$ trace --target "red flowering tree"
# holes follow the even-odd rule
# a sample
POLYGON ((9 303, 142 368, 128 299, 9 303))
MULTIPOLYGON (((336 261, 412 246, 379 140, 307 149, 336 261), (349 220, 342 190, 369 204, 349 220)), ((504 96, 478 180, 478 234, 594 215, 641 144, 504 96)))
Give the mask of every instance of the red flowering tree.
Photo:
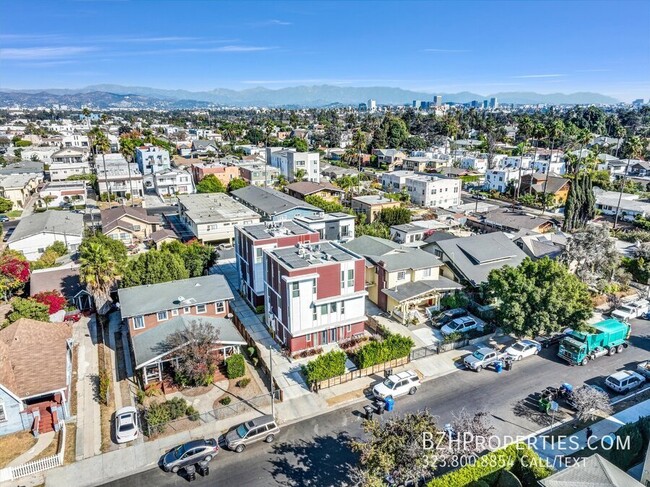
POLYGON ((67 300, 59 291, 53 290, 51 291, 45 291, 35 294, 33 297, 34 300, 49 307, 49 315, 56 313, 61 310, 65 307, 67 300))
POLYGON ((10 294, 18 290, 29 280, 30 272, 30 268, 29 263, 21 253, 8 249, 0 255, 0 296, 7 300, 10 294))

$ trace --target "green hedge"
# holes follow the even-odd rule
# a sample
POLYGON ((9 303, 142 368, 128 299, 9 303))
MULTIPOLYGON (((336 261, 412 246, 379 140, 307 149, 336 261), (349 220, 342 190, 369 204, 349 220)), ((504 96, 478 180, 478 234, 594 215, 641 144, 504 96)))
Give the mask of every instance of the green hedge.
POLYGON ((227 377, 230 379, 235 379, 241 377, 245 375, 245 362, 244 358, 242 354, 235 354, 226 359, 227 377))
POLYGON ((622 438, 629 437, 629 442, 626 446, 624 441, 622 445, 617 441, 614 442, 614 446, 609 452, 609 460, 615 465, 624 471, 641 462, 645 456, 650 440, 650 416, 645 416, 640 418, 637 422, 624 425, 616 431, 616 436, 622 438))
POLYGON ((540 480, 548 476, 552 471, 547 467, 542 459, 528 446, 522 443, 518 443, 490 453, 476 459, 475 463, 471 464, 432 480, 428 483, 426 487, 465 487, 469 485, 480 485, 484 484, 493 485, 500 479, 502 469, 509 470, 525 485, 535 485, 528 483, 532 480, 540 480))
POLYGON ((317 358, 309 362, 302 368, 309 384, 313 384, 317 382, 344 374, 346 370, 345 364, 347 359, 345 352, 333 350, 321 355, 317 358))
POLYGON ((357 351, 355 360, 359 368, 365 368, 408 356, 414 344, 413 339, 397 334, 388 334, 386 338, 382 341, 371 342, 363 346, 357 351))

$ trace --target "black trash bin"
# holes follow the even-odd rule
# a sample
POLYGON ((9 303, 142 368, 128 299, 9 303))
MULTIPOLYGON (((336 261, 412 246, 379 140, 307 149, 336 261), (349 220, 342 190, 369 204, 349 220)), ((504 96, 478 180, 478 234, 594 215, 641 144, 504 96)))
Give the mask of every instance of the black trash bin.
POLYGON ((197 464, 197 470, 200 475, 204 477, 208 475, 209 475, 209 462, 205 461, 202 461, 197 464))
POLYGON ((371 405, 366 405, 363 407, 365 415, 365 419, 370 420, 374 411, 374 407, 371 405))
POLYGON ((192 481, 196 480, 196 468, 194 465, 190 465, 185 467, 185 471, 187 481, 192 481))
POLYGON ((379 401, 376 403, 377 413, 378 415, 382 415, 384 412, 386 406, 384 401, 379 401))
POLYGON ((505 362, 504 367, 506 371, 508 371, 512 370, 513 364, 513 363, 512 359, 506 359, 505 362))
POLYGON ((384 372, 385 378, 387 378, 391 375, 393 375, 393 369, 391 368, 386 368, 384 372))

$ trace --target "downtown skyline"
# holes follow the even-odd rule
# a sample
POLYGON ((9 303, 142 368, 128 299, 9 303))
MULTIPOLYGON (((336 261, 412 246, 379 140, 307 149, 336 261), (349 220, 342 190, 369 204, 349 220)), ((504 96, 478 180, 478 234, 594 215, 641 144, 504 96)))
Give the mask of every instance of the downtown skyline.
POLYGON ((241 90, 260 86, 273 89, 295 86, 332 85, 344 87, 387 86, 432 93, 471 91, 485 95, 498 92, 528 92, 549 93, 596 92, 625 101, 650 97, 650 38, 642 34, 650 9, 647 2, 451 2, 374 2, 371 9, 365 2, 280 2, 276 3, 246 2, 100 1, 32 2, 27 16, 22 5, 8 4, 0 24, 0 89, 78 88, 99 83, 199 91, 221 88, 241 90))

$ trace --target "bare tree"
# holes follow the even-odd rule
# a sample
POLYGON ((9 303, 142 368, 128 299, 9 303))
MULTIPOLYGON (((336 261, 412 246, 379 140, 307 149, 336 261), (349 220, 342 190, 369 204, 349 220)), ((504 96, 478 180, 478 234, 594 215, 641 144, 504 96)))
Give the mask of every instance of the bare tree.
POLYGON ((175 368, 177 379, 191 385, 209 385, 212 381, 212 377, 217 366, 217 358, 214 351, 219 345, 219 330, 207 323, 200 320, 189 323, 185 329, 179 330, 168 336, 164 347, 170 351, 174 351, 174 355, 178 360, 178 364, 175 368))
POLYGON ((453 422, 445 427, 447 433, 446 446, 440 445, 438 449, 439 454, 445 457, 478 455, 484 450, 489 443, 489 438, 493 433, 494 427, 491 423, 490 414, 485 411, 478 411, 471 413, 463 409, 459 413, 454 415, 453 422))
POLYGON ((577 418, 582 421, 587 420, 594 416, 599 412, 607 416, 611 414, 613 410, 611 405, 609 396, 603 391, 587 385, 585 385, 575 390, 571 395, 571 401, 577 413, 577 418))

